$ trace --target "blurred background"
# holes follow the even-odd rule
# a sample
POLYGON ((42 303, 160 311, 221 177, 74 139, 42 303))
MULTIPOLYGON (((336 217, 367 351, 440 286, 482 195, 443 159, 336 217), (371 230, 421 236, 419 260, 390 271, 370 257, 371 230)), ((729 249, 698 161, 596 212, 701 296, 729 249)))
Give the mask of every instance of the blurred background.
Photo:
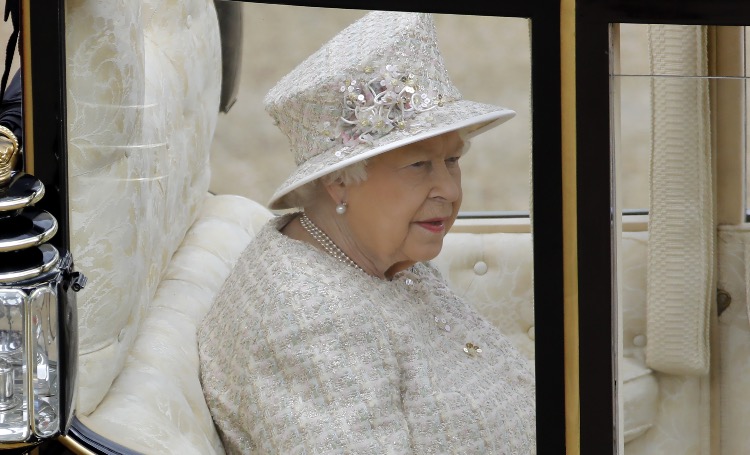
MULTIPOLYGON (((466 99, 489 103, 511 108, 518 113, 514 119, 474 139, 469 154, 462 159, 464 198, 463 211, 498 210, 528 211, 530 192, 531 115, 530 108, 530 50, 528 21, 524 19, 449 15, 435 15, 439 43, 450 77, 466 99)), ((341 30, 364 15, 366 11, 257 4, 243 4, 244 32, 241 84, 236 104, 219 118, 211 156, 212 178, 211 190, 216 193, 238 193, 264 203, 295 166, 285 137, 273 124, 263 107, 262 100, 266 93, 277 81, 341 30)))
MULTIPOLYGON (((457 15, 435 15, 439 45, 451 78, 465 98, 511 108, 518 113, 514 119, 474 139, 470 152, 462 161, 465 211, 528 211, 530 207, 531 111, 529 23, 527 19, 457 15)), ((219 116, 211 157, 212 178, 211 192, 241 194, 264 204, 295 166, 286 139, 264 111, 262 100, 267 91, 283 76, 342 29, 364 15, 367 11, 249 3, 244 3, 241 77, 237 101, 228 113, 219 116)), ((648 175, 650 140, 650 99, 649 86, 641 84, 633 87, 622 87, 627 94, 620 103, 623 128, 623 150, 618 188, 622 192, 624 208, 645 210, 648 206, 648 175)), ((647 74, 649 69, 646 25, 622 24, 620 50, 623 66, 633 73, 647 74)), ((0 23, 0 43, 4 48, 12 29, 9 21, 0 23)), ((11 75, 19 67, 20 57, 15 53, 11 75)))

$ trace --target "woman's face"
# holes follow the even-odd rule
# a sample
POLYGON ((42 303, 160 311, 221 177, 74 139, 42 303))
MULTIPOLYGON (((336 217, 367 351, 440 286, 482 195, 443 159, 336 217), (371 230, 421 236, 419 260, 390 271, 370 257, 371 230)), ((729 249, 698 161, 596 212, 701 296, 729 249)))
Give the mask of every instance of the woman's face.
POLYGON ((348 205, 346 216, 349 227, 361 252, 371 260, 382 270, 390 270, 397 264, 408 266, 416 262, 430 260, 437 256, 442 247, 443 238, 455 221, 462 200, 461 173, 458 161, 463 152, 464 144, 457 132, 451 132, 396 149, 370 159, 367 165, 367 178, 364 182, 347 188, 346 201, 348 205))

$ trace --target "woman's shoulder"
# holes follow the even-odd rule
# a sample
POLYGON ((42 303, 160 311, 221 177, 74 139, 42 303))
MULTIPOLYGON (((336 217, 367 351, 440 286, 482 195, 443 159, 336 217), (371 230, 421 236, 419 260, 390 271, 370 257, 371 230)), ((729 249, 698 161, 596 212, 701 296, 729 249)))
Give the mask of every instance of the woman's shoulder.
POLYGON ((221 288, 218 292, 207 319, 220 319, 217 325, 252 316, 252 321, 244 323, 252 325, 261 323, 272 324, 280 320, 312 320, 326 314, 345 314, 350 307, 369 307, 360 303, 370 294, 366 283, 369 277, 359 274, 352 268, 333 260, 311 245, 289 238, 278 230, 284 223, 283 219, 269 221, 243 252, 221 288))
POLYGON ((290 238, 280 231, 291 218, 291 214, 270 219, 242 252, 225 282, 221 293, 237 287, 248 293, 259 293, 267 291, 264 287, 269 287, 271 291, 279 292, 287 289, 291 292, 296 292, 296 288, 305 287, 320 280, 319 276, 324 271, 318 266, 320 253, 310 245, 290 238))
POLYGON ((307 346, 326 344, 329 350, 337 347, 354 349, 360 342, 366 344, 383 335, 381 315, 376 305, 370 304, 378 295, 365 283, 370 278, 348 266, 337 267, 338 263, 319 253, 317 249, 287 237, 278 231, 277 224, 271 223, 259 233, 255 242, 247 248, 218 293, 209 312, 202 322, 199 334, 199 343, 205 346, 204 358, 232 356, 234 352, 245 352, 251 345, 254 357, 292 355, 307 346), (344 335, 364 332, 370 333, 370 338, 355 337, 343 345, 339 342, 344 335))

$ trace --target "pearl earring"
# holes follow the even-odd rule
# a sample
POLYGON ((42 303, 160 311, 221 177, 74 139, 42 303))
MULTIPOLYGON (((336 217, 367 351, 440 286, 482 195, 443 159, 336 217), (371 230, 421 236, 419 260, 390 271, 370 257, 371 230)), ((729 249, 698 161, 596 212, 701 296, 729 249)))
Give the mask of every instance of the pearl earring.
POLYGON ((345 213, 346 213, 347 207, 346 203, 344 202, 337 204, 336 209, 335 209, 337 214, 342 215, 345 213))

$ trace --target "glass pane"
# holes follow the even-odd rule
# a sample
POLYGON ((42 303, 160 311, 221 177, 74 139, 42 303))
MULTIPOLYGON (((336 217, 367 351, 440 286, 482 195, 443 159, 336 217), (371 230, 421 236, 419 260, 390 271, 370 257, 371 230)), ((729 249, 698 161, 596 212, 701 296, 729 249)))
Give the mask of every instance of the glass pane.
MULTIPOLYGON (((201 347, 218 347, 213 359, 228 354, 230 365, 242 365, 242 373, 207 375, 207 379, 232 377, 234 390, 254 405, 237 410, 260 418, 230 418, 235 425, 270 425, 258 433, 258 446, 274 443, 271 435, 296 439, 303 445, 318 447, 317 438, 356 443, 357 429, 385 431, 378 444, 396 434, 407 449, 438 453, 482 446, 489 453, 533 453, 535 435, 533 257, 528 216, 505 231, 503 221, 479 219, 445 230, 457 204, 435 204, 433 179, 417 191, 386 165, 387 180, 402 190, 386 200, 396 206, 408 198, 406 210, 374 210, 388 184, 362 194, 362 204, 342 208, 346 218, 307 206, 310 219, 346 227, 329 231, 332 241, 298 217, 285 226, 299 226, 296 242, 282 242, 289 248, 310 247, 303 251, 279 250, 266 255, 261 233, 245 258, 261 253, 260 284, 242 273, 230 273, 228 280, 246 278, 241 287, 264 293, 247 301, 263 307, 239 309, 236 301, 216 312, 222 295, 215 298, 206 320, 214 313, 229 317, 211 341, 200 338, 201 347), (433 401, 429 416, 441 415, 451 423, 433 421, 419 432, 411 428, 425 401, 433 401), (288 290, 282 273, 268 273, 268 268, 292 266, 288 290), (271 415, 278 406, 289 418, 278 434, 279 421, 271 415), (268 308, 263 302, 280 306, 267 317, 254 317, 268 308), (371 276, 336 277, 357 272, 353 261, 371 276), (398 417, 381 418, 385 407, 398 417), (324 416, 309 426, 309 415, 324 416), (357 227, 347 219, 354 211, 357 227), (250 387, 267 381, 272 387, 250 387), (357 378, 376 378, 371 384, 357 378)), ((191 207, 186 183, 203 161, 186 154, 196 123, 204 133, 213 129, 213 117, 197 123, 183 105, 207 98, 181 77, 186 74, 165 49, 148 49, 143 60, 128 45, 95 53, 107 56, 116 49, 116 63, 153 77, 166 58, 174 85, 121 72, 114 79, 128 89, 116 94, 90 68, 90 42, 122 45, 131 34, 127 21, 109 21, 106 29, 89 29, 87 10, 66 11, 68 38, 68 95, 70 199, 74 257, 89 278, 81 324, 98 328, 98 321, 131 321, 148 309, 151 296, 164 297, 173 293, 155 285, 183 284, 206 271, 193 254, 207 249, 228 267, 241 253, 203 220, 220 218, 210 204, 188 233, 183 248, 169 255, 190 223, 170 216, 181 201, 191 207), (113 97, 98 103, 93 95, 113 97)), ((264 109, 264 97, 283 76, 365 12, 245 3, 243 9, 241 72, 236 104, 218 118, 211 151, 212 193, 239 194, 264 204, 295 167, 288 140, 264 109)), ((515 109, 514 120, 474 139, 469 155, 461 158, 464 210, 529 211, 531 119, 529 24, 525 19, 437 15, 435 23, 448 74, 466 99, 515 109), (498 42, 507 50, 498 58, 498 42)), ((355 109, 345 102, 368 103, 387 91, 375 91, 372 82, 421 91, 408 74, 345 85, 362 90, 361 97, 343 98, 337 84, 332 94, 337 114, 329 122, 353 121, 339 112, 355 109)), ((422 160, 395 167, 420 173, 425 162, 456 179, 453 156, 437 160, 422 160)), ((310 97, 293 104, 305 126, 325 124, 310 97)), ((109 381, 97 381, 98 361, 80 361, 81 391, 109 381)), ((105 417, 112 401, 105 399, 95 408, 100 418, 130 419, 120 409, 105 417)), ((117 336, 124 343, 146 341, 140 332, 122 330, 117 336)), ((384 21, 373 44, 392 37, 392 21, 384 21)), ((416 98, 404 97, 394 111, 413 110, 416 98)), ((162 314, 160 305, 150 306, 146 329, 162 314)), ((81 352, 96 352, 91 343, 95 337, 81 337, 81 352)), ((422 68, 432 68, 433 54, 411 70, 419 77, 422 68)), ((386 62, 377 62, 378 75, 395 73, 386 62)), ((128 15, 141 13, 127 2, 118 4, 128 15)), ((444 107, 421 100, 437 114, 444 107)), ((214 416, 218 426, 228 421, 214 416)), ((206 397, 213 389, 203 384, 206 397)), ((191 79, 207 85, 202 76, 191 79)))
POLYGON ((57 336, 58 336, 57 298, 52 288, 46 287, 38 290, 30 297, 32 337, 33 380, 34 400, 34 429, 36 434, 41 437, 49 437, 59 430, 60 419, 58 415, 59 407, 59 389, 57 336))
MULTIPOLYGON (((435 15, 439 46, 452 80, 465 98, 507 107, 517 112, 517 116, 509 123, 479 136, 472 141, 471 151, 462 161, 464 198, 462 211, 529 211, 530 195, 531 120, 530 103, 530 47, 528 21, 524 19, 451 15, 435 15), (509 43, 503 47, 498 58, 498 43, 509 43)), ((340 30, 363 15, 364 11, 312 8, 302 9, 285 6, 247 3, 244 7, 244 36, 242 52, 242 68, 237 100, 228 113, 219 117, 211 154, 212 191, 216 193, 241 194, 265 204, 276 189, 294 167, 286 137, 273 125, 269 116, 263 109, 263 97, 277 81, 340 30)))
POLYGON ((750 441, 734 423, 743 413, 748 384, 743 378, 750 365, 750 353, 744 341, 750 332, 744 303, 748 277, 745 268, 750 250, 744 249, 750 233, 744 223, 745 197, 746 112, 745 41, 744 27, 618 24, 612 27, 613 58, 611 71, 613 140, 615 159, 615 198, 622 213, 636 208, 649 216, 618 218, 620 229, 616 235, 618 339, 615 343, 618 369, 619 442, 627 455, 658 453, 698 454, 720 437, 725 453, 741 453, 750 441), (720 428, 721 434, 711 434, 711 428, 720 428))
POLYGON ((24 347, 24 308, 27 303, 27 295, 20 290, 6 289, 0 289, 0 441, 11 441, 15 442, 23 440, 27 437, 29 432, 28 423, 26 383, 26 353, 24 347))
POLYGON ((621 93, 628 95, 620 97, 620 106, 619 113, 622 119, 620 126, 621 135, 620 140, 621 151, 620 162, 620 171, 618 189, 621 193, 623 209, 645 212, 649 210, 649 164, 651 145, 651 86, 652 78, 640 76, 632 76, 625 75, 618 77, 621 93))
MULTIPOLYGON (((462 212, 499 211, 530 212, 531 116, 529 23, 527 19, 449 15, 435 15, 438 44, 451 80, 458 88, 465 99, 507 107, 518 113, 511 121, 472 139, 470 152, 460 160, 463 194, 462 212), (503 49, 498 57, 498 42, 503 49)), ((211 154, 212 192, 240 194, 265 204, 278 186, 295 169, 287 138, 274 125, 263 107, 265 94, 285 75, 342 29, 364 15, 364 11, 306 8, 273 5, 247 4, 242 6, 245 20, 241 77, 237 100, 228 113, 219 117, 211 154)), ((534 353, 533 258, 530 226, 503 233, 501 224, 492 220, 470 220, 478 223, 456 224, 444 240, 440 253, 433 262, 454 292, 494 325, 492 333, 500 339, 508 339, 513 355, 526 368, 533 370, 534 353)), ((438 335, 459 333, 461 323, 443 315, 436 315, 428 322, 438 335)), ((509 412, 499 396, 492 409, 503 408, 503 417, 514 425, 524 420, 522 416, 534 402, 533 397, 517 412, 509 412)), ((467 339, 456 352, 464 356, 489 355, 487 350, 467 339)), ((503 380, 493 374, 493 379, 481 386, 489 391, 503 380)), ((456 395, 453 408, 463 409, 467 403, 456 395)), ((459 377, 451 364, 442 378, 459 377)), ((508 392, 511 396, 523 387, 512 386, 508 392)), ((444 394, 438 386, 431 396, 444 394)), ((507 450, 487 448, 487 452, 503 452, 507 450)), ((494 429, 492 420, 484 422, 494 429)))

